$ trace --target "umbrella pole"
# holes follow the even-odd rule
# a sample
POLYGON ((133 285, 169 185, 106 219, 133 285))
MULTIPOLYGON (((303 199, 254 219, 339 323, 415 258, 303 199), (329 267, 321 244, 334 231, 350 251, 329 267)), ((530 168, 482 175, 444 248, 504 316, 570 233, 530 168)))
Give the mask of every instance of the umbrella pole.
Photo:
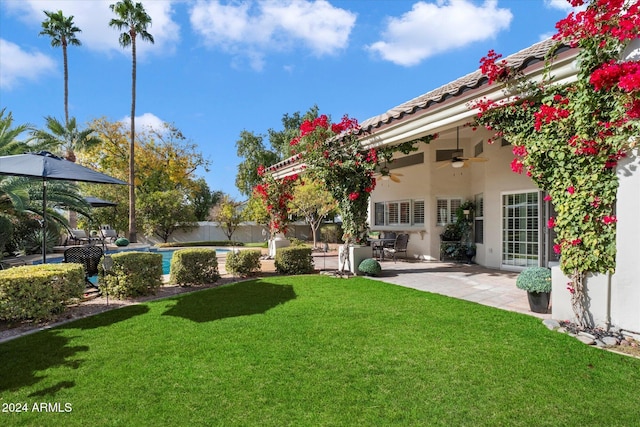
POLYGON ((43 179, 43 212, 42 235, 42 263, 46 265, 46 230, 47 226, 46 219, 46 206, 47 202, 46 198, 47 188, 47 183, 46 179, 43 179))

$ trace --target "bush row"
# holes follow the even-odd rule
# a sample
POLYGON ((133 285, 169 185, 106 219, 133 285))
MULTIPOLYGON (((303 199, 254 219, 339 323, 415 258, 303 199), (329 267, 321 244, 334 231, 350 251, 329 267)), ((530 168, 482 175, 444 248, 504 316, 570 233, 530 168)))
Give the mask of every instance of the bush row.
POLYGON ((81 298, 85 289, 84 272, 82 265, 72 263, 68 264, 53 264, 21 266, 0 271, 0 320, 16 321, 30 319, 37 320, 45 320, 54 314, 62 312, 70 301, 81 298))
POLYGON ((226 256, 225 268, 228 273, 246 276, 255 274, 261 270, 261 264, 260 260, 261 252, 260 250, 243 250, 230 252, 226 256))
POLYGON ((216 253, 215 249, 199 248, 193 249, 184 249, 175 251, 171 259, 170 276, 170 283, 182 286, 194 286, 214 283, 220 278, 216 253))
POLYGON ((111 297, 122 299, 155 294, 157 290, 162 284, 162 277, 163 273, 162 264, 162 255, 157 253, 128 251, 110 255, 113 264, 109 271, 105 271, 103 263, 99 263, 99 286, 102 292, 111 297))

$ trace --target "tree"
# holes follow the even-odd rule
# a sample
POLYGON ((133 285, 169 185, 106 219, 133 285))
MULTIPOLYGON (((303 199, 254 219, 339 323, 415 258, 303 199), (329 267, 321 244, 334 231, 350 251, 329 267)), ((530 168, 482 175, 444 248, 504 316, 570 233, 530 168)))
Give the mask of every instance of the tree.
MULTIPOLYGON (((148 193, 178 190, 194 208, 198 192, 203 190, 195 173, 197 168, 209 165, 199 151, 197 145, 191 142, 173 125, 165 124, 162 130, 143 131, 136 134, 136 148, 135 169, 137 170, 135 184, 140 198, 148 193)), ((102 144, 84 150, 78 153, 79 160, 96 170, 121 179, 126 179, 128 161, 127 152, 129 142, 126 125, 121 122, 111 122, 103 118, 94 120, 91 124, 102 144)), ((126 231, 128 226, 127 189, 123 186, 111 186, 82 184, 82 188, 89 194, 117 203, 115 207, 94 210, 94 217, 98 224, 108 224, 120 231, 126 231)))
POLYGON ((141 220, 143 229, 147 235, 155 235, 161 239, 166 243, 171 235, 177 230, 182 230, 187 231, 195 227, 195 223, 196 219, 191 205, 188 204, 186 199, 181 191, 175 190, 159 191, 147 193, 142 193, 139 199, 141 220))
POLYGON ((76 36, 81 30, 73 24, 73 16, 65 17, 60 9, 58 12, 44 11, 47 18, 42 24, 42 30, 39 34, 51 37, 51 47, 62 47, 63 55, 64 77, 64 102, 65 124, 69 124, 68 101, 68 72, 67 45, 78 46, 82 44, 76 36))
POLYGON ((292 213, 296 215, 304 217, 306 222, 310 225, 313 236, 313 247, 317 247, 317 232, 321 224, 327 216, 330 213, 336 209, 337 205, 331 194, 319 183, 314 181, 310 181, 298 185, 294 188, 293 199, 290 203, 292 213))
POLYGON ((272 165, 295 154, 295 148, 289 143, 298 135, 301 124, 306 120, 312 120, 318 116, 318 108, 315 104, 302 116, 299 111, 292 114, 284 114, 281 120, 284 129, 279 131, 271 128, 268 130, 269 142, 269 148, 264 144, 264 135, 257 135, 244 129, 240 134, 240 138, 236 143, 238 157, 246 159, 239 164, 235 183, 240 193, 246 196, 251 196, 254 188, 261 180, 257 173, 258 167, 272 165))
POLYGON ((244 218, 242 211, 238 210, 241 205, 242 204, 234 200, 228 195, 225 194, 219 203, 214 207, 212 216, 214 221, 218 222, 222 228, 229 241, 232 241, 232 236, 244 218))
POLYGON ((194 181, 194 186, 195 188, 189 199, 194 211, 195 216, 198 221, 205 221, 209 220, 209 212, 213 206, 215 206, 222 198, 222 191, 211 191, 204 178, 199 178, 194 181))
POLYGON ((64 152, 64 157, 68 160, 74 162, 76 161, 75 151, 80 150, 88 149, 101 144, 100 139, 95 136, 94 130, 90 128, 82 129, 78 129, 75 116, 68 120, 64 124, 52 116, 46 116, 46 126, 47 130, 38 130, 34 132, 34 137, 43 144, 52 147, 61 147, 64 152))
POLYGON ((262 165, 271 165, 278 162, 280 158, 277 153, 266 148, 263 141, 263 136, 244 130, 240 133, 240 138, 236 143, 238 157, 246 159, 238 165, 238 171, 235 182, 236 186, 242 195, 249 196, 251 195, 255 186, 261 179, 257 173, 258 167, 262 165))
POLYGON ((131 242, 136 242, 137 238, 135 208, 135 135, 135 116, 136 94, 136 41, 138 35, 142 40, 154 43, 154 37, 147 31, 147 27, 151 25, 151 18, 146 12, 142 3, 134 3, 130 0, 123 0, 109 6, 110 8, 118 17, 111 20, 109 25, 116 28, 121 31, 126 30, 120 34, 119 41, 120 45, 124 48, 131 46, 132 50, 132 93, 130 127, 129 170, 129 230, 128 237, 131 242))

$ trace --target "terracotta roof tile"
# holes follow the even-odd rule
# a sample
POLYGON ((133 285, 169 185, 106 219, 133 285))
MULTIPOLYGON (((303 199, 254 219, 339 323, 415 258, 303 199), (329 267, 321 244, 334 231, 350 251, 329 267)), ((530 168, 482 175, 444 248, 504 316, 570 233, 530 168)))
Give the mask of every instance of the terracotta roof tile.
MULTIPOLYGON (((488 81, 486 77, 478 68, 477 70, 458 79, 429 92, 404 103, 389 110, 385 113, 368 119, 361 123, 361 131, 366 132, 399 119, 407 115, 413 114, 417 111, 427 108, 434 103, 438 103, 452 96, 456 96, 469 89, 477 88, 488 81)), ((545 56, 556 43, 553 39, 548 39, 531 46, 505 58, 508 64, 519 69, 526 68, 530 65, 544 60, 545 56)))

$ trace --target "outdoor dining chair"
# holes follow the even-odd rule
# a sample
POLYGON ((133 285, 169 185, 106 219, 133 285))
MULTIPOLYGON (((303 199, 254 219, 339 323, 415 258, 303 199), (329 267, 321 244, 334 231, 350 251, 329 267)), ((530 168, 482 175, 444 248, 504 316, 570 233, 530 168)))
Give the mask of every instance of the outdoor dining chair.
POLYGON ((101 259, 104 253, 100 247, 96 246, 85 246, 81 247, 71 247, 65 250, 64 255, 64 263, 77 263, 83 265, 85 273, 85 281, 88 286, 96 288, 98 287, 90 281, 89 278, 98 275, 98 267, 101 259))
POLYGON ((396 262, 396 258, 399 253, 404 253, 405 260, 406 260, 409 235, 405 233, 401 234, 398 234, 392 247, 385 247, 384 252, 392 255, 394 262, 396 262))

